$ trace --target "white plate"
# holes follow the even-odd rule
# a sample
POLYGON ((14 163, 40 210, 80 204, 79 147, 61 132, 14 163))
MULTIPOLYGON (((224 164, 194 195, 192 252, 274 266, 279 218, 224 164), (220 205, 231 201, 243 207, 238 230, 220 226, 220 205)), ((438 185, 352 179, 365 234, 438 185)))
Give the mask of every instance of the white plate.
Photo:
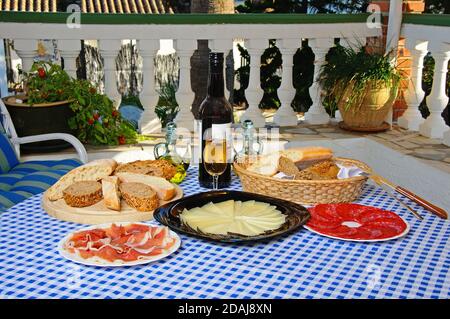
MULTIPOLYGON (((119 260, 112 262, 107 261, 98 257, 93 257, 88 259, 84 259, 75 253, 71 253, 64 249, 64 245, 67 241, 74 233, 82 231, 90 230, 98 228, 108 228, 113 224, 111 223, 96 225, 79 229, 68 234, 58 243, 58 251, 60 255, 69 260, 78 263, 91 266, 108 267, 113 267, 130 266, 146 264, 152 262, 162 259, 168 256, 173 253, 179 248, 181 244, 181 240, 179 236, 174 232, 170 230, 169 231, 172 237, 175 238, 175 244, 166 252, 162 254, 150 257, 145 259, 133 261, 128 262, 119 260)), ((119 226, 122 225, 136 224, 140 225, 151 226, 151 225, 142 223, 132 222, 118 222, 114 224, 119 226)))
POLYGON ((314 233, 330 238, 344 241, 363 242, 380 242, 392 240, 400 238, 404 236, 409 232, 410 228, 410 227, 409 223, 400 216, 399 217, 405 222, 406 226, 405 230, 401 233, 395 236, 379 239, 356 239, 344 238, 321 233, 311 228, 306 225, 303 225, 303 227, 314 233))

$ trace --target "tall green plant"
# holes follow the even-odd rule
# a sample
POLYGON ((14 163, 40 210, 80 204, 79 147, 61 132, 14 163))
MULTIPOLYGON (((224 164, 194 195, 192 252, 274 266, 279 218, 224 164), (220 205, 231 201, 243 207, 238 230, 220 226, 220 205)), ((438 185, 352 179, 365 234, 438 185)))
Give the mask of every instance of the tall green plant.
POLYGON ((333 54, 329 55, 327 63, 322 68, 320 78, 321 84, 326 93, 326 98, 337 104, 343 98, 344 94, 348 94, 344 103, 344 108, 347 110, 353 106, 356 112, 368 86, 381 85, 390 88, 395 92, 398 88, 401 76, 397 69, 391 63, 389 54, 378 52, 375 49, 370 52, 364 47, 355 48, 348 48, 338 45, 333 54), (351 91, 349 86, 351 84, 351 91))

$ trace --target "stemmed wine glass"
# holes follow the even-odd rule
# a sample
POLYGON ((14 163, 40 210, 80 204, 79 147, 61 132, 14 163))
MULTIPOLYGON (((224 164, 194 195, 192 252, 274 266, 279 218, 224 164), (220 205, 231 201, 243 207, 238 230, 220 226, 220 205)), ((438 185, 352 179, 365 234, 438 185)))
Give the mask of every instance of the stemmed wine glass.
POLYGON ((203 152, 203 156, 204 166, 206 170, 213 178, 213 190, 219 189, 218 184, 218 180, 220 175, 224 173, 227 167, 227 150, 226 139, 214 139, 212 140, 206 141, 205 147, 203 152))

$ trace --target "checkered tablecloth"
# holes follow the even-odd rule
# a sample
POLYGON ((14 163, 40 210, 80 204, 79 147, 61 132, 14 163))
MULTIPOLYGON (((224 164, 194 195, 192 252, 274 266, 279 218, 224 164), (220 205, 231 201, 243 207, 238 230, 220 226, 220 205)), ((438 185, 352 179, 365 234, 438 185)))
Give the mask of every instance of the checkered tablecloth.
MULTIPOLYGON (((64 259, 58 254, 56 246, 62 236, 84 225, 61 221, 46 214, 40 206, 41 195, 37 195, 15 206, 1 215, 0 243, 0 298, 7 298, 446 298, 450 298, 449 255, 450 224, 428 213, 411 203, 426 219, 419 221, 390 198, 380 189, 367 185, 359 202, 397 212, 411 224, 409 235, 401 239, 379 243, 356 243, 330 239, 310 232, 303 228, 294 233, 270 240, 249 244, 223 244, 206 241, 181 234, 182 245, 178 251, 165 259, 145 265, 113 268, 104 268, 80 265, 64 259)), ((205 190, 198 187, 196 169, 192 167, 188 179, 181 184, 187 196, 205 190)), ((231 188, 239 191, 240 183, 235 176, 231 188)))

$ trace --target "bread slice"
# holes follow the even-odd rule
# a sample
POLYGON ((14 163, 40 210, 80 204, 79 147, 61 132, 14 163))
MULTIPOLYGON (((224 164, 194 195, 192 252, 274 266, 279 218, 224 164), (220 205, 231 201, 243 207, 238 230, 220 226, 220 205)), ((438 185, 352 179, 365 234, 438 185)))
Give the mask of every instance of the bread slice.
POLYGON ((287 157, 283 156, 280 156, 278 163, 278 170, 286 175, 290 176, 294 176, 299 173, 300 170, 298 168, 292 160, 287 157))
POLYGON ((108 176, 102 179, 102 191, 103 195, 104 203, 106 207, 113 210, 120 211, 121 207, 121 200, 119 188, 119 178, 116 176, 108 176))
POLYGON ((141 174, 120 172, 116 174, 119 178, 122 183, 127 183, 131 182, 142 183, 149 186, 155 190, 158 195, 159 199, 166 201, 171 199, 176 195, 176 190, 172 183, 169 182, 165 179, 161 177, 150 176, 141 174))
POLYGON ((294 162, 299 169, 303 169, 313 164, 325 160, 333 158, 333 151, 328 148, 316 146, 312 147, 290 148, 281 152, 283 156, 288 158, 294 162))
POLYGON ((140 160, 128 163, 124 163, 119 165, 115 170, 115 174, 124 172, 141 174, 153 176, 162 177, 169 180, 175 175, 177 171, 176 167, 166 160, 162 159, 156 160, 140 160))
POLYGON ((111 175, 115 169, 117 165, 116 161, 112 159, 99 159, 101 160, 96 160, 76 168, 70 171, 59 179, 55 184, 48 189, 46 193, 49 200, 54 201, 63 198, 63 190, 74 183, 80 181, 98 181, 107 176, 111 175))
POLYGON ((158 197, 156 193, 150 186, 140 183, 131 182, 129 183, 125 182, 120 184, 119 188, 122 195, 127 204, 139 211, 151 211, 155 209, 159 206, 159 202, 158 197))
POLYGON ((278 171, 278 163, 280 155, 280 154, 281 153, 277 152, 276 153, 272 153, 267 155, 263 155, 259 157, 256 161, 248 166, 247 165, 247 170, 259 174, 268 176, 272 176, 276 174, 278 171))
POLYGON ((74 207, 85 207, 90 206, 98 202, 102 199, 102 186, 99 182, 95 181, 80 181, 74 183, 66 188, 63 192, 63 197, 67 205, 74 207))

